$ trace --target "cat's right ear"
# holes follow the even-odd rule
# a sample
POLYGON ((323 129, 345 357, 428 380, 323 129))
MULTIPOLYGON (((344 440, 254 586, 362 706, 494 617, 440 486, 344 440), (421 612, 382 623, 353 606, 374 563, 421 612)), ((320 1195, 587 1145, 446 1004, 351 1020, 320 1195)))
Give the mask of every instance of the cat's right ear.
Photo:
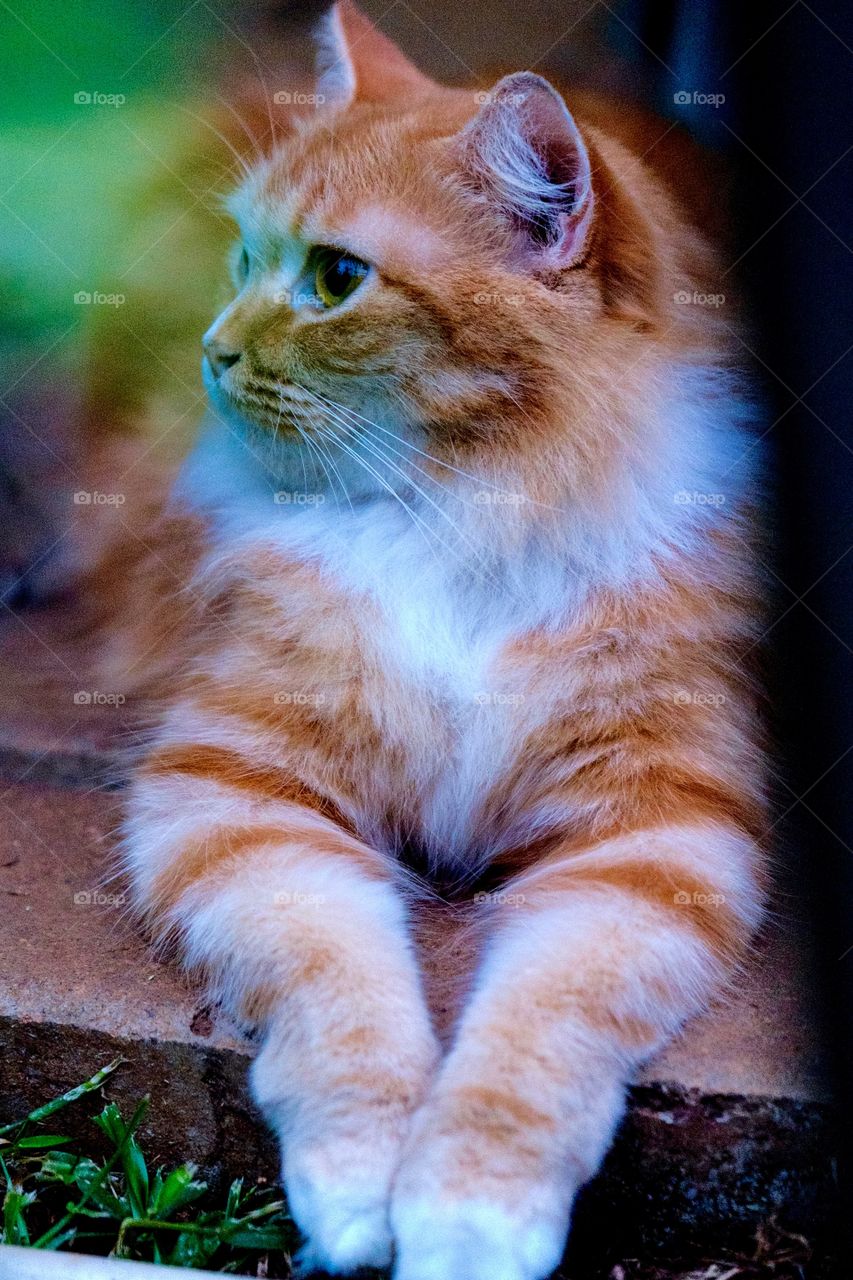
POLYGON ((341 109, 356 101, 381 102, 406 101, 434 90, 435 86, 413 63, 348 0, 341 0, 326 11, 315 27, 317 94, 321 105, 341 109))
POLYGON ((584 260, 590 240, 595 204, 589 153, 575 121, 557 90, 545 79, 528 71, 505 76, 490 93, 482 93, 480 110, 456 138, 456 153, 472 184, 479 188, 511 224, 521 257, 536 267, 558 269, 576 266, 584 260))

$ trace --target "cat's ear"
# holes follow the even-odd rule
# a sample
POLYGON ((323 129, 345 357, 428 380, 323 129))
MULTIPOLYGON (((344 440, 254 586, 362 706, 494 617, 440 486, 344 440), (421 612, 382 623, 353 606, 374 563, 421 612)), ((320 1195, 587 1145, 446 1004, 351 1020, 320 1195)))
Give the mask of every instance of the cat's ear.
POLYGON ((323 105, 344 108, 354 101, 385 102, 406 100, 434 89, 435 85, 413 65, 389 38, 381 32, 348 0, 341 0, 326 11, 315 28, 317 81, 317 92, 322 98, 323 105))
POLYGON ((484 94, 482 107, 456 139, 460 159, 468 175, 496 203, 515 228, 522 253, 537 265, 556 269, 577 265, 585 255, 592 224, 594 201, 589 153, 578 129, 560 94, 545 79, 531 72, 520 72, 503 78, 490 93, 484 94))

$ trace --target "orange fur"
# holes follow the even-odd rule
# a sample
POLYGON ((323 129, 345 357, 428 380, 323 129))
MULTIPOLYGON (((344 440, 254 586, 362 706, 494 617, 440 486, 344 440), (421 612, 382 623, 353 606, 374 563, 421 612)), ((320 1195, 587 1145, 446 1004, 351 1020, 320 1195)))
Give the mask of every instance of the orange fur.
POLYGON ((188 958, 266 1036, 254 1073, 254 1092, 282 1137, 285 1181, 313 1260, 336 1272, 387 1262, 394 1241, 398 1279, 538 1280, 558 1261, 574 1193, 603 1158, 631 1072, 704 1003, 748 942, 761 900, 765 817, 755 675, 741 655, 755 642, 758 590, 751 562, 755 498, 747 483, 713 495, 710 510, 679 509, 678 490, 738 470, 724 449, 742 443, 730 332, 714 309, 677 301, 712 289, 715 255, 666 183, 681 174, 679 157, 643 162, 647 122, 613 131, 590 103, 572 119, 550 87, 529 74, 503 81, 487 101, 430 84, 395 53, 390 72, 358 15, 347 5, 324 27, 321 81, 331 100, 250 175, 234 205, 247 245, 247 277, 205 340, 213 407, 264 466, 202 459, 185 484, 191 497, 212 479, 225 487, 209 504, 208 548, 188 591, 204 603, 183 633, 184 656, 152 754, 135 775, 128 822, 128 856, 140 905, 156 928, 182 935, 188 958), (363 259, 369 272, 349 300, 323 310, 304 277, 317 244, 363 259), (420 929, 416 872, 457 903, 453 994, 441 982, 442 910, 420 929), (424 972, 439 1021, 452 1023, 442 1059, 424 995, 424 972), (349 507, 331 508, 341 467, 355 489, 349 507))

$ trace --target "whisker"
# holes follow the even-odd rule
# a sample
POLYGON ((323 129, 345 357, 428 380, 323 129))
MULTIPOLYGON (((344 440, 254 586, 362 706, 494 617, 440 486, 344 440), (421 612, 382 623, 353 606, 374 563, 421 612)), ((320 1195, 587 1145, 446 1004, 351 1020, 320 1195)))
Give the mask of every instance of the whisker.
MULTIPOLYGON (((362 444, 369 448, 372 455, 385 465, 391 468, 450 524, 454 531, 472 552, 484 577, 490 580, 504 591, 507 585, 497 578, 483 557, 480 550, 465 534, 455 521, 398 466, 381 450, 359 436, 355 429, 339 419, 334 419, 335 425, 359 439, 362 444)), ((463 563, 458 549, 449 544, 434 530, 430 529, 431 533, 456 560, 463 563)), ((346 451, 364 466, 364 458, 349 446, 346 451)), ((346 447, 341 437, 335 436, 336 443, 341 447, 346 447)), ((379 476, 374 469, 370 468, 370 473, 379 476)), ((402 501, 397 491, 393 490, 394 494, 402 501)), ((425 527, 429 528, 425 521, 425 527)))
MULTIPOLYGON (((348 431, 363 445, 368 448, 374 457, 392 469, 441 515, 473 553, 476 560, 483 564, 483 558, 478 548, 464 533, 455 521, 399 467, 376 445, 367 440, 342 421, 338 421, 337 425, 348 431)), ((454 554, 456 558, 460 559, 458 550, 449 546, 442 539, 442 545, 446 546, 454 554)))
MULTIPOLYGON (((329 404, 364 424, 389 436, 399 444, 436 465, 500 493, 506 492, 503 487, 486 479, 436 457, 420 448, 393 431, 320 393, 313 393, 318 394, 329 404)), ((560 508, 528 498, 530 504, 552 511, 560 511, 560 508)), ((422 468, 418 467, 419 471, 434 483, 439 484, 437 479, 422 468)), ((469 504, 469 500, 448 490, 458 500, 469 504)), ((405 408, 405 403, 397 393, 397 398, 405 408)))
POLYGON ((318 451, 322 451, 323 455, 327 457, 329 464, 332 468, 337 478, 350 509, 354 513, 353 504, 346 485, 341 475, 340 471, 322 437, 322 433, 318 433, 316 438, 312 442, 318 451))
MULTIPOLYGON (((353 510, 351 499, 340 472, 328 450, 322 450, 320 440, 311 438, 293 415, 292 419, 301 438, 315 456, 319 458, 331 492, 335 495, 335 501, 340 505, 324 456, 333 470, 351 511, 353 510)), ((280 407, 279 412, 279 422, 284 407, 285 399, 284 389, 279 388, 280 407)), ((303 472, 304 470, 304 454, 303 456, 303 472)), ((307 477, 306 479, 306 493, 307 491, 307 477)))
POLYGON ((386 479, 362 457, 343 440, 335 435, 333 425, 329 429, 330 438, 347 454, 377 480, 380 484, 405 510, 425 541, 429 549, 436 559, 437 563, 441 564, 436 549, 430 540, 429 534, 433 533, 425 522, 420 518, 386 479))
POLYGON ((192 111, 182 104, 178 104, 181 111, 209 130, 225 146, 241 169, 245 178, 251 172, 250 167, 246 160, 230 139, 208 120, 192 111))
MULTIPOLYGON (((322 400, 350 418, 358 420, 358 431, 360 435, 365 435, 379 445, 386 449, 391 449, 396 456, 406 459, 409 465, 435 484, 442 484, 439 480, 415 462, 408 458, 404 452, 388 442, 380 441, 371 428, 384 430, 374 423, 349 408, 321 395, 322 400)), ((406 444, 411 449, 429 459, 430 455, 424 453, 394 433, 385 432, 401 444, 406 444)), ((469 500, 451 490, 443 489, 448 495, 468 505, 473 505, 469 500)), ((430 459, 442 465, 437 459, 430 459)))
POLYGON ((217 99, 225 108, 237 122, 253 147, 256 157, 259 159, 263 158, 264 154, 260 141, 257 136, 233 104, 227 100, 224 96, 217 94, 217 99))

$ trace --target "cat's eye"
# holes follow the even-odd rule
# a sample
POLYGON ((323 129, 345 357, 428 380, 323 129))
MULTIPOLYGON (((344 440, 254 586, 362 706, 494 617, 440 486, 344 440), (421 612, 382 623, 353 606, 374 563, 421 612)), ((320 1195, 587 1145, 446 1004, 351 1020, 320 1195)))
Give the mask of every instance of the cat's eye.
POLYGON ((314 292, 321 303, 327 307, 333 307, 341 303, 355 291, 368 275, 370 268, 368 264, 360 259, 335 248, 318 246, 312 250, 309 262, 314 292))

